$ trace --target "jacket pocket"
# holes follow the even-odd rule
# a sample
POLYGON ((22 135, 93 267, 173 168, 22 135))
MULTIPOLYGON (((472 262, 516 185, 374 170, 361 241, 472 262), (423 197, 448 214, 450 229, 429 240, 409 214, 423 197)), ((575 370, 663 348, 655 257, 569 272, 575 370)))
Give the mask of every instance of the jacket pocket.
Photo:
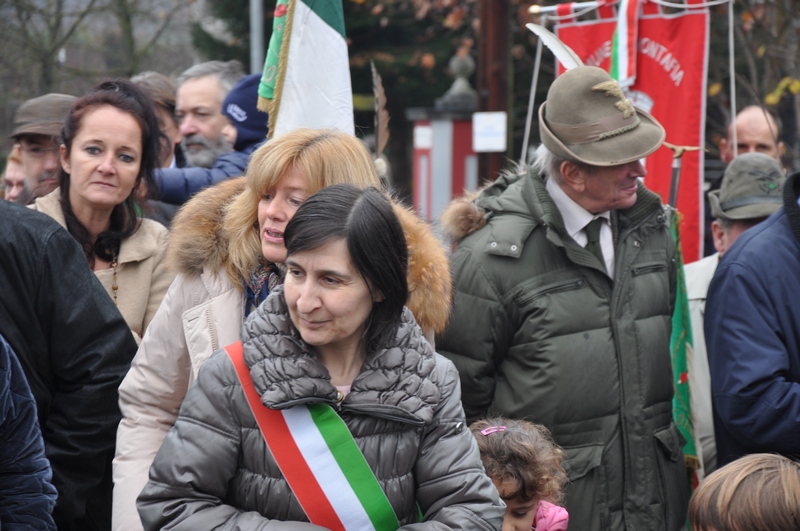
POLYGON ((604 445, 589 445, 591 446, 569 447, 563 448, 565 456, 565 471, 569 480, 567 491, 567 509, 570 514, 570 528, 585 531, 594 531, 608 528, 610 519, 606 495, 607 489, 605 473, 602 463, 604 445))
POLYGON ((651 262, 649 263, 644 263, 636 265, 632 270, 632 276, 638 276, 661 271, 665 271, 667 268, 667 264, 664 262, 651 262))
POLYGON ((675 424, 671 422, 669 426, 654 433, 662 500, 665 512, 666 529, 670 531, 682 529, 686 519, 688 509, 689 489, 689 479, 682 450, 685 440, 675 424))
POLYGON ((585 284, 584 279, 569 279, 571 280, 547 284, 539 287, 529 292, 517 296, 517 302, 521 307, 539 298, 556 293, 582 288, 585 284))

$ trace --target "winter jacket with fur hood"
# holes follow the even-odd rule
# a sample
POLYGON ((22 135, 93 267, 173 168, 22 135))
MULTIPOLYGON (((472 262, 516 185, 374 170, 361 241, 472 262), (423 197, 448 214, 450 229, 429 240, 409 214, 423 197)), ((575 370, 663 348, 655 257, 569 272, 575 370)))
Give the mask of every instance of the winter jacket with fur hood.
MULTIPOLYGON (((241 326, 244 320, 243 297, 240 286, 232 284, 226 271, 228 241, 224 227, 224 209, 244 187, 245 179, 239 178, 221 183, 200 193, 185 205, 173 222, 168 249, 169 262, 178 274, 138 351, 131 368, 120 388, 120 407, 124 416, 118 432, 118 449, 114 464, 114 531, 134 531, 142 528, 135 506, 135 500, 147 481, 149 468, 165 436, 175 421, 189 385, 197 376, 200 366, 217 350, 240 339, 241 326)), ((431 334, 445 329, 450 309, 451 287, 447 256, 439 241, 427 225, 409 210, 396 205, 395 210, 401 221, 409 248, 409 299, 407 303, 422 328, 431 334)))
MULTIPOLYGON (((291 323, 282 288, 278 287, 246 322, 242 331, 245 361, 262 402, 272 409, 284 409, 298 403, 326 403, 335 408, 348 427, 393 508, 402 529, 467 529, 473 531, 499 529, 504 511, 491 480, 484 474, 475 440, 465 425, 457 373, 451 362, 434 353, 408 309, 403 313, 394 339, 370 352, 347 397, 337 406, 337 391, 325 369, 291 323), (419 524, 419 511, 423 513, 425 522, 419 524)), ((233 365, 225 352, 218 352, 201 368, 196 385, 190 389, 176 423, 156 457, 148 483, 137 502, 146 530, 236 529, 275 529, 320 530, 318 526, 298 522, 309 522, 265 442, 247 402, 233 365)))

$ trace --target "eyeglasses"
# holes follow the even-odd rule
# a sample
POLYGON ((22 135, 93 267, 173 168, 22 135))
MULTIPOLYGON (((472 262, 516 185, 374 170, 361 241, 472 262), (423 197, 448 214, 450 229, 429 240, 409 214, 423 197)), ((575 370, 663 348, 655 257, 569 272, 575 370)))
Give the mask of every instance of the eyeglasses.
POLYGON ((22 151, 31 157, 37 159, 41 159, 51 154, 56 155, 60 149, 55 147, 51 148, 47 148, 37 145, 32 146, 22 146, 21 149, 22 151))

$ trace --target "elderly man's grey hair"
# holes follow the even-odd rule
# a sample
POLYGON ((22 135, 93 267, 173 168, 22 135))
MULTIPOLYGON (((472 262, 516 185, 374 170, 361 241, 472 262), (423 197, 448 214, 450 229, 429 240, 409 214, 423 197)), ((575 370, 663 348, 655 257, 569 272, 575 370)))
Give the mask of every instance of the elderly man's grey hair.
POLYGON ((593 173, 596 167, 591 165, 579 162, 567 160, 556 155, 552 152, 542 143, 536 150, 533 158, 532 165, 533 169, 541 175, 546 175, 552 177, 556 183, 563 184, 563 177, 561 171, 561 167, 564 162, 568 162, 581 168, 589 173, 593 173))
POLYGON ((535 171, 541 175, 546 175, 554 178, 557 183, 562 183, 563 179, 560 168, 562 164, 566 159, 559 157, 550 151, 544 144, 540 144, 536 150, 533 158, 532 165, 535 171))
POLYGON ((178 88, 189 80, 201 78, 213 75, 216 76, 222 89, 221 101, 224 99, 233 87, 245 74, 242 63, 237 60, 229 61, 210 61, 196 64, 184 71, 177 79, 178 88))

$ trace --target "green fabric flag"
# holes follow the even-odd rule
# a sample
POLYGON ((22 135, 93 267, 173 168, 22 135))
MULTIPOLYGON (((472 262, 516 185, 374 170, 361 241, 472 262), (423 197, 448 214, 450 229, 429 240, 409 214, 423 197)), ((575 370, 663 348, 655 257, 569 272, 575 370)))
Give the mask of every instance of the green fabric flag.
POLYGON ((278 0, 274 12, 273 31, 270 40, 264 69, 258 91, 259 97, 270 100, 273 99, 279 68, 279 63, 284 34, 286 27, 289 0, 278 0))
POLYGON ((680 214, 676 211, 672 218, 670 230, 676 246, 677 280, 675 306, 672 321, 672 331, 670 341, 675 393, 673 400, 673 414, 675 423, 686 441, 683 450, 687 468, 691 475, 690 496, 696 481, 696 471, 699 467, 699 460, 693 436, 693 432, 688 371, 688 360, 692 354, 692 339, 691 318, 689 308, 684 271, 680 233, 680 214))

